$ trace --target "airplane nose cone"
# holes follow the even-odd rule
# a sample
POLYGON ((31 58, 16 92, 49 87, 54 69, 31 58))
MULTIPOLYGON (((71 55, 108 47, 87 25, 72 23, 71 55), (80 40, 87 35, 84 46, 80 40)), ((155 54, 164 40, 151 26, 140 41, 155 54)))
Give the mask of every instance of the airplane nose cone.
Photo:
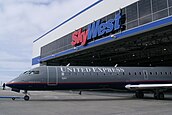
POLYGON ((14 85, 13 81, 11 82, 6 83, 6 86, 12 88, 14 87, 14 85))
POLYGON ((8 87, 12 87, 12 85, 9 81, 8 83, 6 83, 7 88, 8 87))

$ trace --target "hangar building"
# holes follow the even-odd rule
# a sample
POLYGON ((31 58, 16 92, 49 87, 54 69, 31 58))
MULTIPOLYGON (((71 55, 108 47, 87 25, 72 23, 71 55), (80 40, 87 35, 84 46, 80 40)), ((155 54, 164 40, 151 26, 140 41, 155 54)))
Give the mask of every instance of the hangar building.
POLYGON ((97 1, 68 19, 63 22, 51 30, 44 34, 38 38, 33 42, 33 56, 32 63, 33 67, 44 65, 50 65, 54 66, 61 65, 66 65, 69 63, 73 66, 113 66, 117 64, 120 66, 172 66, 172 0, 105 0, 97 0, 97 1))

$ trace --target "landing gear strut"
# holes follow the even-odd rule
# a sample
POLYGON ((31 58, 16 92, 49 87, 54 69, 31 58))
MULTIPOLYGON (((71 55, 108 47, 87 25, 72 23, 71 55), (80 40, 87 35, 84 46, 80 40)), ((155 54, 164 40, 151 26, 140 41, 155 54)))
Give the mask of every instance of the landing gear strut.
POLYGON ((25 101, 29 101, 30 98, 27 92, 27 90, 25 90, 24 93, 25 94, 24 99, 25 101))

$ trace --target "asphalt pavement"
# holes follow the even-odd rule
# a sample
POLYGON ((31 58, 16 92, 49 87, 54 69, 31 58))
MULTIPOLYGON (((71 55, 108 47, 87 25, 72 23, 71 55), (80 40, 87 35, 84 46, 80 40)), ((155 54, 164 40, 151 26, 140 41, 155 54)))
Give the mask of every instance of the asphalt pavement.
MULTIPOLYGON (((0 98, 0 115, 171 115, 172 113, 172 95, 168 94, 165 100, 154 100, 152 96, 152 94, 146 94, 146 95, 145 99, 137 99, 135 98, 133 93, 121 92, 109 92, 105 91, 101 92, 101 91, 97 92, 91 91, 92 92, 86 91, 81 94, 83 95, 79 95, 77 91, 36 91, 32 91, 31 93, 30 91, 31 98, 29 101, 25 101, 21 98, 19 99, 13 100, 9 98, 0 98)), ((23 93, 17 94, 19 93, 12 92, 9 90, 0 90, 0 96, 14 96, 23 97, 23 93)))

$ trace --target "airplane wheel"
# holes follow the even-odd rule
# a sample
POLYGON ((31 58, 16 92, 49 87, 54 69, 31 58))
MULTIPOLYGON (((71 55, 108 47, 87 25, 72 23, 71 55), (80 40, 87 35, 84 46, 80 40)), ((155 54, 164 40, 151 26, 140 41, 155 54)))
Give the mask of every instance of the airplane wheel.
POLYGON ((162 92, 158 94, 158 98, 159 100, 163 100, 164 98, 164 92, 163 94, 162 92))
POLYGON ((136 92, 135 96, 136 94, 136 98, 140 98, 140 99, 144 98, 144 93, 141 91, 137 91, 139 92, 136 92))
POLYGON ((139 98, 139 93, 137 91, 135 94, 136 98, 139 98))
POLYGON ((24 98, 25 101, 27 101, 31 98, 27 95, 25 95, 24 98))
POLYGON ((154 99, 158 99, 157 93, 154 93, 154 99))
POLYGON ((163 100, 164 98, 164 93, 162 92, 158 93, 154 93, 154 98, 159 100, 163 100))
POLYGON ((82 91, 81 92, 80 90, 79 95, 82 95, 82 91))
POLYGON ((14 96, 12 99, 13 100, 15 100, 14 96))

